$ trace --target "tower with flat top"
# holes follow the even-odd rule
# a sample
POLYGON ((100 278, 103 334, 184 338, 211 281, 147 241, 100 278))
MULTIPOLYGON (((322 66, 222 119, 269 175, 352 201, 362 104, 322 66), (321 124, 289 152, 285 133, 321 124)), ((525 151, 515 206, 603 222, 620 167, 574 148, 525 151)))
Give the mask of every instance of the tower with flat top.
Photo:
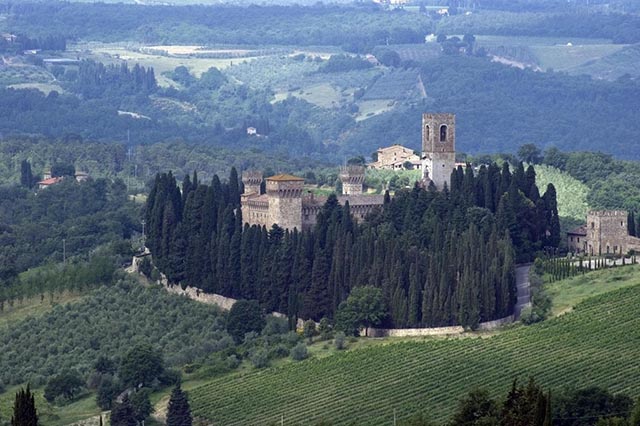
POLYGON ((445 186, 450 187, 450 183, 451 174, 455 167, 455 115, 447 113, 424 113, 422 117, 422 157, 423 173, 422 178, 425 185, 427 186, 432 182, 439 191, 443 190, 445 186))
POLYGON ((302 200, 304 180, 305 179, 287 174, 281 174, 266 178, 266 193, 268 197, 269 219, 270 223, 276 223, 283 228, 292 230, 296 227, 300 232, 302 229, 302 200))

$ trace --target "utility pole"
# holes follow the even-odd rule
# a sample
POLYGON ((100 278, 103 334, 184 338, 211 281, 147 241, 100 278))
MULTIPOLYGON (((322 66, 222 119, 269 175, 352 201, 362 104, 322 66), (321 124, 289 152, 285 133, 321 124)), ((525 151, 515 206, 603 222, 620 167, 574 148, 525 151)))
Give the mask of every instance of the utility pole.
POLYGON ((66 264, 66 239, 63 238, 62 243, 63 241, 63 264, 66 264))

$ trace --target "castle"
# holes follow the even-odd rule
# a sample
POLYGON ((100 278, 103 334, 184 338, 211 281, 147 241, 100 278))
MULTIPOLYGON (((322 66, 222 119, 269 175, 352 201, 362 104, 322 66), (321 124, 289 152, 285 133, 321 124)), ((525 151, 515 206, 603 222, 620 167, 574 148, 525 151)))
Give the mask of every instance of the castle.
MULTIPOLYGON (((241 197, 241 206, 243 219, 247 224, 271 227, 274 223, 286 229, 310 230, 317 223, 317 216, 329 197, 316 195, 304 189, 304 179, 286 174, 275 175, 265 179, 266 193, 261 192, 263 177, 261 172, 245 171, 242 175, 244 191, 241 197)), ((451 114, 422 114, 422 182, 426 187, 432 182, 439 191, 450 184, 451 171, 455 168, 455 116, 451 114)), ((337 197, 340 204, 349 203, 351 213, 356 220, 362 220, 370 213, 382 207, 384 200, 384 195, 367 195, 363 193, 365 175, 364 166, 346 166, 341 168, 339 176, 342 183, 342 194, 337 197)))
MULTIPOLYGON (((274 223, 286 229, 311 230, 317 221, 317 216, 329 197, 316 195, 304 189, 304 179, 292 175, 280 174, 266 178, 266 193, 261 195, 260 190, 263 180, 261 173, 253 171, 243 172, 242 179, 245 188, 241 198, 241 204, 243 219, 247 224, 271 227, 274 223)), ((363 195, 364 171, 363 166, 348 166, 341 168, 340 177, 342 184, 342 194, 337 197, 339 203, 343 205, 348 201, 353 217, 357 220, 362 220, 370 213, 382 206, 384 199, 383 195, 363 195)))
POLYGON ((587 215, 587 224, 567 232, 567 244, 569 252, 578 253, 584 253, 590 255, 615 254, 625 254, 632 250, 640 253, 640 238, 638 238, 628 235, 627 221, 628 215, 627 211, 621 210, 608 210, 604 211, 589 211, 587 215))

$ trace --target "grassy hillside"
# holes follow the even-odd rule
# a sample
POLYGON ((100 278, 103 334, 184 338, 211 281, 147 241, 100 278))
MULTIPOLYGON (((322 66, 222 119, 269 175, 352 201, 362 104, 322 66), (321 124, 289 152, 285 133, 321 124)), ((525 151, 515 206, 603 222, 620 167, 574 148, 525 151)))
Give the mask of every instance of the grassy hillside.
POLYGON ((557 194, 558 210, 560 217, 565 217, 575 219, 580 221, 584 221, 588 210, 587 197, 589 189, 586 185, 569 175, 553 167, 544 165, 535 165, 536 177, 536 183, 541 194, 545 191, 548 184, 551 183, 555 186, 557 194))
MULTIPOLYGON (((637 367, 637 343, 640 338, 640 319, 637 315, 637 307, 640 302, 640 284, 597 296, 579 304, 572 312, 534 326, 515 328, 489 338, 448 340, 434 339, 383 345, 256 372, 217 379, 192 391, 190 397, 195 414, 224 425, 260 425, 284 419, 284 424, 311 424, 323 418, 337 424, 363 424, 372 425, 391 424, 395 409, 399 419, 420 411, 433 420, 444 421, 450 416, 459 398, 475 386, 487 387, 495 397, 505 393, 514 377, 525 378, 532 374, 546 387, 557 389, 566 386, 601 386, 636 397, 640 394, 640 371, 637 367)), ((633 274, 619 276, 619 280, 637 280, 633 274)), ((595 280, 588 285, 599 286, 600 280, 595 280)))

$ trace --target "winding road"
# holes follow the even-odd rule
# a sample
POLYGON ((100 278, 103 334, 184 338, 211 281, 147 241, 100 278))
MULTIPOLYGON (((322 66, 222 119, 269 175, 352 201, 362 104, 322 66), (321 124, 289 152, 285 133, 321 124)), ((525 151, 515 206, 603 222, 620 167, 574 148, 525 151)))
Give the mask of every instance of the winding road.
POLYGON ((527 264, 526 265, 516 266, 516 271, 517 302, 514 308, 514 312, 515 320, 518 320, 520 317, 522 309, 527 306, 530 302, 530 293, 529 272, 531 265, 527 264))

